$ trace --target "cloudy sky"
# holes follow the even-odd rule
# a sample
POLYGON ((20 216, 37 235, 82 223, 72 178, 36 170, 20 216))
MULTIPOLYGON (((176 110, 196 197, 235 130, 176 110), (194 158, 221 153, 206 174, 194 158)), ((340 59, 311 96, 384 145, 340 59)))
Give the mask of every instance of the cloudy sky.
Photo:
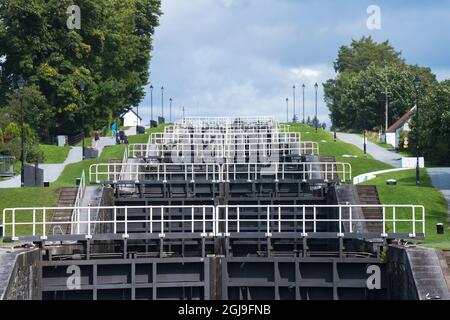
MULTIPOLYGON (((297 85, 297 112, 301 118, 302 96, 300 86, 306 83, 306 114, 314 114, 314 82, 321 83, 334 76, 333 64, 340 46, 350 44, 352 39, 358 39, 364 35, 371 35, 378 41, 389 39, 396 49, 402 51, 407 62, 431 67, 440 80, 450 78, 450 0, 419 1, 415 0, 338 0, 162 0, 163 14, 160 27, 156 30, 151 68, 151 81, 155 87, 154 96, 155 116, 161 114, 161 85, 165 87, 165 114, 168 119, 168 98, 173 97, 173 119, 181 118, 181 107, 186 106, 186 116, 254 115, 274 115, 280 120, 286 120, 286 97, 290 99, 290 117, 292 117, 292 85, 297 85), (370 5, 377 5, 381 10, 381 29, 370 30, 367 26, 367 21, 372 15, 367 12, 370 5)), ((321 85, 319 91, 319 119, 328 122, 328 112, 323 102, 321 85)), ((140 111, 149 121, 150 111, 150 95, 147 87, 148 94, 140 106, 140 111)))

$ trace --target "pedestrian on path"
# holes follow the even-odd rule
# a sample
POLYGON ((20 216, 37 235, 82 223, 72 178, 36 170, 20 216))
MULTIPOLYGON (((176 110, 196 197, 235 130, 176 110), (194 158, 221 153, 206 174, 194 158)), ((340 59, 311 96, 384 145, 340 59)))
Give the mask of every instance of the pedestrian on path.
POLYGON ((98 146, 100 138, 100 134, 98 130, 97 130, 94 135, 94 149, 97 150, 98 150, 98 146))
POLYGON ((112 135, 113 140, 116 136, 117 128, 117 127, 116 123, 113 123, 111 127, 112 135))

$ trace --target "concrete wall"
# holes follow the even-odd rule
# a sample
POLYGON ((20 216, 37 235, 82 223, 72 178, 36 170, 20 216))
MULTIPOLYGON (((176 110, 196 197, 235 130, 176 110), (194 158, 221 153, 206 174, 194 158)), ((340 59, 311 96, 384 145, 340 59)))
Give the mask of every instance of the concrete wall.
POLYGON ((5 251, 1 252, 0 287, 0 300, 36 300, 40 299, 40 250, 36 248, 37 249, 24 249, 5 251))
POLYGON ((388 274, 389 272, 389 294, 391 299, 400 300, 450 300, 450 293, 447 287, 436 250, 426 248, 414 247, 390 246, 389 251, 388 274))

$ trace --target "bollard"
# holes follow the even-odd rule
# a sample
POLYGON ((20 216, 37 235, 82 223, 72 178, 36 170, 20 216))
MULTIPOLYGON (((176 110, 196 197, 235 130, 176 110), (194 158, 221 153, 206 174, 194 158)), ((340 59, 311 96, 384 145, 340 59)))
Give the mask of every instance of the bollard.
POLYGON ((443 223, 440 223, 436 224, 436 230, 438 235, 443 235, 444 233, 444 225, 443 223))

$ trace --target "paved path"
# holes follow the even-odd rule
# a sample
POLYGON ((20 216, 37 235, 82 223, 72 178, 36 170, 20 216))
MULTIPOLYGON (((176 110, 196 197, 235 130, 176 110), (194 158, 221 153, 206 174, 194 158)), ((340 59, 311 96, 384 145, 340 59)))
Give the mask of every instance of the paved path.
MULTIPOLYGON (((375 158, 375 159, 393 166, 399 168, 401 167, 401 160, 402 156, 395 152, 390 151, 373 143, 368 140, 367 148, 367 152, 375 158)), ((363 138, 357 134, 341 133, 337 133, 337 137, 343 141, 354 145, 363 150, 363 138)))
POLYGON ((427 171, 432 181, 433 186, 438 189, 441 190, 448 204, 449 220, 450 222, 450 168, 428 168, 427 171))
MULTIPOLYGON (((40 164, 38 168, 44 169, 44 181, 49 182, 53 182, 57 180, 63 171, 66 166, 70 164, 80 162, 82 159, 82 147, 72 147, 65 162, 61 164, 40 164)), ((21 185, 21 178, 19 174, 13 178, 0 182, 0 188, 19 188, 21 185)))
MULTIPOLYGON (((70 164, 75 163, 82 161, 82 147, 72 147, 65 162, 60 164, 40 164, 38 168, 44 169, 44 181, 52 183, 57 180, 63 171, 66 166, 70 164)), ((21 178, 19 174, 13 178, 4 181, 0 181, 0 189, 5 188, 19 188, 21 185, 21 178)), ((106 137, 101 137, 98 144, 99 153, 100 155, 105 147, 115 145, 116 141, 110 136, 106 137)), ((136 135, 136 127, 132 127, 124 132, 127 136, 136 135)))

